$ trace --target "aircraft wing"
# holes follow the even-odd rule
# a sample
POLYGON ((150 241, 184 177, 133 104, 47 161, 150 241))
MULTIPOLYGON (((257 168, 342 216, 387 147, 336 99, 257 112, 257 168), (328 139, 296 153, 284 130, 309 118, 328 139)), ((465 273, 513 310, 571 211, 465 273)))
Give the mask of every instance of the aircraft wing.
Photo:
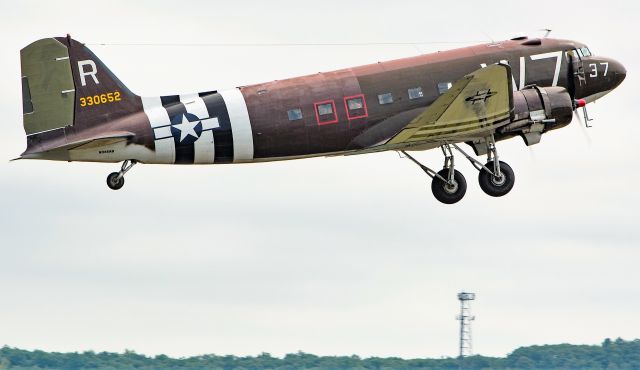
POLYGON ((458 136, 466 137, 489 130, 499 125, 508 123, 513 109, 512 92, 513 91, 511 70, 508 65, 496 64, 478 70, 466 76, 454 83, 448 91, 442 95, 421 114, 414 119, 397 134, 390 139, 385 145, 408 144, 444 140, 458 136))

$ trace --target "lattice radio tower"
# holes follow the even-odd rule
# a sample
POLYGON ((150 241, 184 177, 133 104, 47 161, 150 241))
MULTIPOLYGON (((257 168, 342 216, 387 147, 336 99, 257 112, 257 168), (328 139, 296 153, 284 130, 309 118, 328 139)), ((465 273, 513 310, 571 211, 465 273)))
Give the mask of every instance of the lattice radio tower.
POLYGON ((456 316, 460 323, 460 332, 459 353, 459 357, 461 358, 472 355, 471 323, 476 317, 471 315, 470 301, 475 300, 475 293, 462 292, 457 295, 460 302, 461 308, 460 315, 456 316))

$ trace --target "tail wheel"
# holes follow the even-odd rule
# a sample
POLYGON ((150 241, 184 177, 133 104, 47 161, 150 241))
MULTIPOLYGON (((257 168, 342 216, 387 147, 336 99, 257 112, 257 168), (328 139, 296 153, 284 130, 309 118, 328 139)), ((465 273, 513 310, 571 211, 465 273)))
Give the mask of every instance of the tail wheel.
MULTIPOLYGON (((454 170, 454 178, 452 183, 447 183, 437 176, 433 178, 431 189, 432 189, 433 194, 437 200, 445 204, 452 204, 456 203, 462 199, 466 193, 467 185, 465 178, 458 170, 454 170)), ((447 179, 449 175, 449 169, 443 169, 437 173, 443 178, 447 179)))
MULTIPOLYGON (((513 171, 507 163, 500 161, 500 171, 501 175, 497 177, 495 176, 484 168, 481 169, 478 178, 479 184, 482 190, 487 194, 494 197, 500 197, 509 193, 513 188, 515 181, 515 176, 513 171)), ((494 162, 490 161, 484 166, 490 169, 494 169, 494 162)))
POLYGON ((114 190, 118 190, 122 188, 124 184, 124 176, 122 176, 118 179, 119 174, 118 172, 114 172, 110 174, 109 174, 107 178, 107 184, 110 189, 114 190))

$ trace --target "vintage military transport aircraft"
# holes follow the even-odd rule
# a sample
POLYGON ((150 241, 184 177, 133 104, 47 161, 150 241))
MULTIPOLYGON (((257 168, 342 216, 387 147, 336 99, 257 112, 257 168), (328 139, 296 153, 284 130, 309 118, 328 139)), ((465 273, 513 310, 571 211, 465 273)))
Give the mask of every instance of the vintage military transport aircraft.
POLYGON ((38 40, 21 50, 24 127, 27 137, 27 149, 18 159, 105 162, 123 162, 120 171, 108 175, 107 184, 113 190, 123 187, 125 174, 137 163, 174 164, 206 164, 259 162, 325 156, 360 154, 392 150, 400 152, 421 167, 432 179, 432 192, 439 201, 450 204, 461 200, 466 191, 466 179, 455 168, 453 150, 463 154, 479 172, 479 184, 486 194, 497 197, 507 194, 514 185, 514 172, 506 163, 499 160, 496 142, 518 136, 528 145, 538 144, 543 133, 568 125, 577 109, 595 101, 616 88, 625 78, 626 70, 618 61, 593 55, 583 43, 556 39, 519 37, 515 39, 341 70, 232 89, 171 96, 140 97, 130 91, 86 46, 68 36, 38 40), (426 167, 406 152, 441 148, 444 155, 444 168, 438 172, 426 167), (467 143, 477 155, 488 155, 484 164, 463 151, 459 143, 467 143))

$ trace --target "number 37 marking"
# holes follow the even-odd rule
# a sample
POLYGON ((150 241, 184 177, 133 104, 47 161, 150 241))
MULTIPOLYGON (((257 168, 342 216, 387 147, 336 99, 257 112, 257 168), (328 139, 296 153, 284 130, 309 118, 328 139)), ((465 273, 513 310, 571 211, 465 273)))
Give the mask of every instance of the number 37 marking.
MULTIPOLYGON (((589 64, 589 65, 591 72, 588 76, 592 78, 597 78, 598 76, 598 65, 594 63, 589 64)), ((604 66, 604 71, 603 76, 605 76, 606 77, 608 72, 609 64, 608 62, 600 62, 602 63, 598 63, 602 66, 604 66)))

